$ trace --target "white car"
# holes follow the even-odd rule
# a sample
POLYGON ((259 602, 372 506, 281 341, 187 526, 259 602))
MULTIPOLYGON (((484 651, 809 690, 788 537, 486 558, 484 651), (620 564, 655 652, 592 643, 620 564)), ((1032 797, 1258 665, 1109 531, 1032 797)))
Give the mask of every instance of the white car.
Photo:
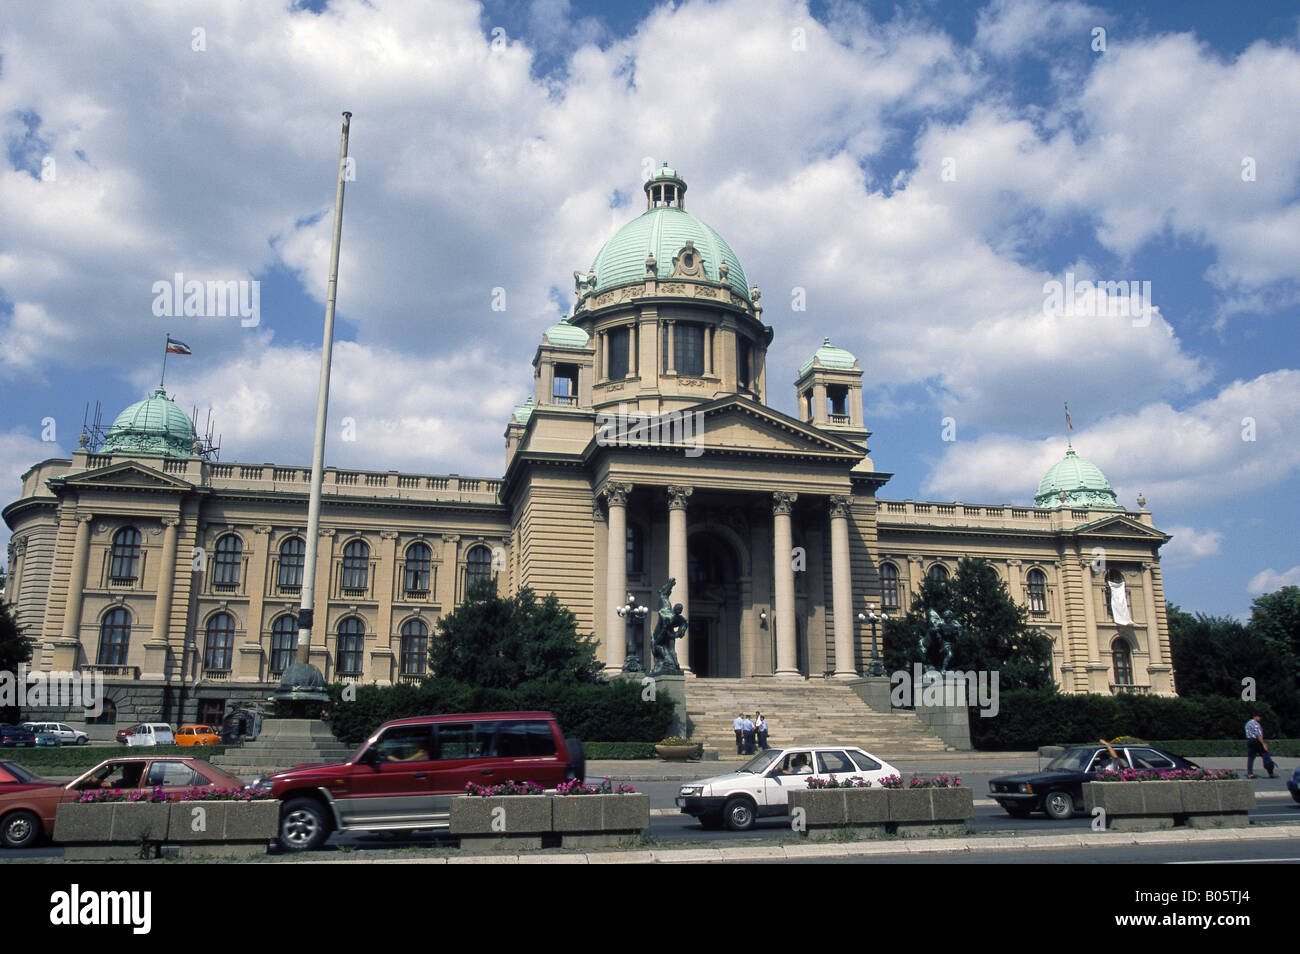
POLYGON ((837 745, 797 746, 768 750, 758 755, 735 772, 685 784, 681 787, 676 802, 682 813, 694 816, 707 828, 725 825, 732 830, 748 830, 759 817, 783 816, 787 814, 789 792, 806 789, 811 778, 866 779, 877 785, 879 780, 900 774, 894 767, 859 748, 837 745))
POLYGON ((59 740, 61 745, 78 745, 87 744, 89 740, 86 732, 74 729, 67 724, 51 722, 29 722, 23 723, 23 727, 28 729, 34 733, 49 733, 55 735, 59 740))
POLYGON ((133 746, 175 745, 175 739, 173 731, 169 724, 152 724, 144 723, 134 727, 133 734, 127 737, 126 745, 133 746))

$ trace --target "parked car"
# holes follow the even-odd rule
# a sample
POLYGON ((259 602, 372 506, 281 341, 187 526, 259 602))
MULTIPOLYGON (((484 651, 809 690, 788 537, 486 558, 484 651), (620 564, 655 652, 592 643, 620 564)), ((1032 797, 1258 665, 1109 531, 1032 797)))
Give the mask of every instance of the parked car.
POLYGON ((564 738, 556 718, 548 712, 498 712, 414 717, 383 724, 345 763, 302 765, 254 780, 251 786, 282 800, 279 842, 289 852, 319 848, 334 830, 365 831, 435 829, 447 827, 452 796, 465 794, 467 782, 489 785, 508 781, 533 782, 547 789, 569 779, 585 777, 585 761, 580 741, 564 738))
POLYGON ((22 725, 35 733, 47 732, 56 736, 61 744, 75 744, 80 745, 89 743, 88 733, 75 729, 65 723, 49 722, 27 722, 22 725))
POLYGON ((206 725, 191 724, 180 727, 175 734, 175 743, 179 746, 211 745, 218 744, 222 741, 221 736, 212 726, 206 725))
POLYGON ((35 733, 36 742, 35 743, 36 747, 61 747, 62 743, 59 737, 52 732, 40 731, 35 733))
POLYGON ((14 725, 0 725, 0 747, 34 747, 36 743, 36 735, 28 729, 14 725))
POLYGON ((1083 807, 1082 784, 1094 780, 1098 772, 1116 768, 1168 770, 1199 768, 1196 764, 1179 756, 1163 752, 1147 745, 1117 744, 1111 744, 1118 759, 1112 757, 1110 749, 1103 745, 1071 747, 1050 762, 1042 771, 1005 776, 990 780, 990 795, 1012 817, 1023 818, 1040 810, 1053 819, 1067 819, 1083 807))
POLYGON ((176 744, 173 731, 169 724, 155 723, 143 723, 134 727, 132 732, 127 736, 126 742, 127 746, 141 746, 172 745, 176 744))
POLYGON ((811 778, 863 779, 875 782, 900 773, 891 765, 861 749, 840 745, 822 746, 798 746, 768 750, 756 756, 735 772, 709 778, 682 786, 676 799, 680 812, 696 817, 706 829, 725 826, 736 831, 752 828, 757 818, 788 815, 789 792, 806 789, 811 778))
POLYGON ((140 723, 132 726, 117 730, 115 734, 116 741, 121 744, 129 744, 128 739, 132 735, 140 728, 140 723))
MULTIPOLYGON (((97 789, 151 789, 161 785, 166 794, 176 796, 192 787, 217 786, 227 788, 243 788, 239 779, 200 759, 174 756, 160 757, 140 756, 109 759, 70 782, 60 783, 28 776, 27 781, 8 785, 0 785, 0 848, 28 848, 52 831, 58 804, 75 800, 80 792, 97 789)), ((13 763, 0 763, 1 769, 13 763)))

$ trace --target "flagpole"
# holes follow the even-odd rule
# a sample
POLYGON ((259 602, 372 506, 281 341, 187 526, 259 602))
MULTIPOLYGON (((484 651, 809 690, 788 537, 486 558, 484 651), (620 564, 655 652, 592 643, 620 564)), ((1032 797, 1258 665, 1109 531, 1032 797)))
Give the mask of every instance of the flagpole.
POLYGON ((169 333, 168 331, 165 335, 164 353, 162 367, 162 372, 160 378, 160 388, 164 387, 165 375, 165 369, 168 350, 168 344, 170 340, 169 333))

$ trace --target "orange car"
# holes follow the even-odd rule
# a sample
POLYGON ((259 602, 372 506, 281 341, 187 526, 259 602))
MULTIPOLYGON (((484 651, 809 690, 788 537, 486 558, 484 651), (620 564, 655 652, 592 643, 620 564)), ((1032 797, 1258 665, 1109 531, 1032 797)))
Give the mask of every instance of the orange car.
POLYGON ((212 726, 206 725, 191 724, 181 726, 175 735, 175 743, 180 746, 207 745, 220 744, 221 736, 212 726))

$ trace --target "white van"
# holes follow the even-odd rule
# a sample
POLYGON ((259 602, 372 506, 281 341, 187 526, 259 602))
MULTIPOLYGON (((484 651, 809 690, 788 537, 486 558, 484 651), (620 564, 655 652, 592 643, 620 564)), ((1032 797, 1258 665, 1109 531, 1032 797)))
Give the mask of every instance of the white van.
POLYGON ((35 733, 51 733, 58 737, 61 745, 75 744, 79 745, 89 743, 88 735, 83 731, 74 729, 67 724, 50 722, 29 722, 22 725, 35 733))
POLYGON ((128 736, 126 741, 128 746, 142 746, 175 745, 175 738, 172 728, 167 724, 153 724, 145 723, 137 726, 132 734, 128 736))

